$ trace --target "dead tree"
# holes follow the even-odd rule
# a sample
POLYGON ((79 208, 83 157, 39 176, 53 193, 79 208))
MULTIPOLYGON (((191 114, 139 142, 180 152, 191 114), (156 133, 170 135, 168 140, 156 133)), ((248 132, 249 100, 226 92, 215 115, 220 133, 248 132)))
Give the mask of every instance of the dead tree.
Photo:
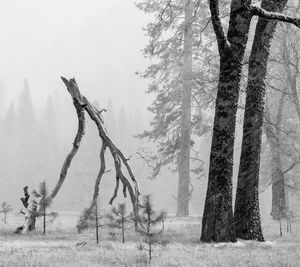
POLYGON ((125 198, 128 191, 130 196, 133 207, 134 214, 136 215, 138 210, 138 199, 139 191, 138 184, 132 171, 127 159, 124 155, 112 141, 105 130, 101 116, 101 112, 96 107, 91 104, 87 98, 82 95, 74 78, 69 80, 63 77, 61 77, 69 93, 73 100, 73 103, 77 113, 78 121, 78 127, 73 146, 66 158, 63 164, 58 182, 57 183, 53 190, 47 198, 50 202, 57 195, 66 178, 68 169, 80 146, 80 143, 85 132, 85 111, 97 127, 102 145, 100 153, 100 157, 101 167, 95 182, 93 197, 92 201, 87 211, 92 212, 99 194, 99 185, 106 168, 105 163, 105 153, 107 149, 109 150, 114 162, 116 177, 116 185, 111 199, 109 203, 112 204, 117 195, 120 183, 121 182, 123 186, 123 194, 125 198), (126 173, 120 168, 125 166, 126 173), (131 180, 131 182, 129 181, 128 176, 131 180))
POLYGON ((23 226, 18 227, 15 231, 15 233, 19 234, 20 233, 26 233, 35 229, 35 225, 37 214, 37 205, 33 202, 31 203, 29 202, 30 196, 28 192, 28 186, 25 186, 23 189, 25 197, 20 198, 25 208, 25 212, 21 211, 25 216, 25 222, 23 226))

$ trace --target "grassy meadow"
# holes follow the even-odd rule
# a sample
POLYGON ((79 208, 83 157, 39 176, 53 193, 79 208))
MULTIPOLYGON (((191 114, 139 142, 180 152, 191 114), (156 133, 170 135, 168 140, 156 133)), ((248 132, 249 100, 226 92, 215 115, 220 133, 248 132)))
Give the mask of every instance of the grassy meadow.
MULTIPOLYGON (((110 235, 111 230, 106 228, 100 228, 100 243, 96 245, 94 231, 91 229, 80 234, 76 232, 75 226, 78 214, 65 213, 59 216, 54 223, 50 224, 46 236, 43 235, 41 221, 37 221, 37 230, 27 235, 16 235, 12 232, 17 226, 22 224, 23 217, 15 215, 9 216, 7 225, 1 223, 0 244, 0 266, 123 266, 148 266, 146 253, 137 249, 141 238, 132 230, 126 231, 126 244, 121 243, 121 238, 116 228, 116 235, 110 235)), ((169 244, 162 249, 156 249, 150 266, 269 266, 300 266, 300 222, 293 221, 293 234, 287 234, 285 230, 285 223, 283 223, 283 237, 279 236, 278 223, 271 221, 264 222, 263 225, 266 242, 239 241, 232 244, 205 244, 199 242, 200 230, 200 218, 176 220, 169 217, 165 224, 165 231, 164 238, 169 239, 169 244)))

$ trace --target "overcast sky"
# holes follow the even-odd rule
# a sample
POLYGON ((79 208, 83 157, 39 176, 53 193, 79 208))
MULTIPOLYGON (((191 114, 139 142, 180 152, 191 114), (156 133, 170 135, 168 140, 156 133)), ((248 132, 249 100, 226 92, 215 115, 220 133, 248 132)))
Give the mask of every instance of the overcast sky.
POLYGON ((14 102, 22 88, 25 77, 29 80, 32 96, 35 104, 41 106, 49 93, 58 90, 65 90, 60 78, 61 75, 68 77, 76 77, 83 93, 89 96, 92 100, 96 98, 102 105, 106 105, 108 99, 112 98, 115 106, 120 105, 133 109, 146 107, 149 102, 150 97, 144 93, 148 83, 135 75, 135 71, 145 69, 146 63, 141 52, 147 41, 142 27, 146 25, 148 18, 134 6, 134 0, 111 0, 107 1, 91 0, 11 0, 2 2, 0 12, 0 36, 1 40, 0 59, 0 76, 1 90, 0 94, 1 100, 6 106, 13 98, 14 102))

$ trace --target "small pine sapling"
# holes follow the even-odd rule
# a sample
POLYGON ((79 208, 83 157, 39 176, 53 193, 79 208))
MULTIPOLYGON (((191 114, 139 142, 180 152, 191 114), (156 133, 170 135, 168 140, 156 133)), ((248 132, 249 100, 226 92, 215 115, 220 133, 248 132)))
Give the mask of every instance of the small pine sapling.
POLYGON ((100 212, 99 210, 97 201, 95 201, 95 204, 92 210, 88 209, 84 209, 80 217, 79 222, 77 225, 77 229, 80 234, 83 230, 90 228, 95 228, 95 235, 97 245, 99 242, 99 228, 105 226, 104 222, 103 221, 104 217, 100 212))
POLYGON ((271 217, 272 215, 273 219, 278 221, 279 223, 279 232, 281 238, 283 236, 282 225, 282 221, 283 219, 287 219, 287 215, 288 211, 284 201, 280 198, 279 200, 279 204, 271 213, 271 217))
POLYGON ((125 232, 128 228, 128 224, 132 222, 133 214, 127 214, 126 208, 126 204, 124 203, 119 203, 117 207, 118 208, 112 208, 111 213, 107 214, 107 216, 106 216, 109 222, 108 221, 108 226, 112 228, 116 228, 121 229, 122 238, 122 242, 125 243, 125 232))
POLYGON ((7 214, 12 211, 12 209, 10 205, 5 201, 1 203, 1 208, 2 208, 0 212, 4 214, 4 218, 2 218, 2 220, 6 225, 7 223, 7 214))
POLYGON ((291 218, 292 220, 295 216, 294 212, 292 210, 288 210, 286 216, 287 229, 287 233, 293 234, 292 233, 292 223, 291 218))
POLYGON ((140 244, 138 248, 141 250, 146 250, 148 253, 149 264, 151 261, 154 250, 153 247, 156 245, 165 246, 169 242, 162 239, 165 218, 166 218, 166 211, 154 212, 153 205, 151 201, 150 194, 143 197, 142 205, 140 205, 141 209, 138 218, 138 226, 137 230, 143 238, 144 245, 140 244), (158 224, 162 224, 161 228, 158 224))
POLYGON ((46 219, 48 215, 51 219, 47 222, 51 222, 59 215, 55 212, 53 212, 49 214, 47 214, 47 209, 50 208, 51 204, 51 199, 48 198, 48 192, 46 184, 46 181, 44 181, 40 183, 39 187, 39 191, 38 193, 35 189, 32 193, 35 198, 39 199, 39 201, 35 203, 40 207, 38 209, 37 216, 42 216, 43 218, 43 233, 45 236, 46 232, 46 224, 47 223, 46 219))

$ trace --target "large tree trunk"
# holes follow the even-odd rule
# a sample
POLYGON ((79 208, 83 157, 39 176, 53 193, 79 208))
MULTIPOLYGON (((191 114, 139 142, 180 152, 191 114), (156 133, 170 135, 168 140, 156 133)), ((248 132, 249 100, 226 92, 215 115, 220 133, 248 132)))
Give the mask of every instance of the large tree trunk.
POLYGON ((180 147, 178 163, 178 168, 179 178, 178 185, 177 208, 177 216, 189 216, 190 185, 190 155, 191 133, 191 103, 192 69, 192 57, 193 37, 192 20, 194 3, 190 0, 185 6, 185 21, 184 44, 184 56, 182 80, 182 86, 181 123, 180 127, 181 131, 180 142, 180 147))
MULTIPOLYGON (((243 137, 239 170, 237 188, 235 207, 234 220, 236 231, 236 236, 243 239, 263 241, 264 240, 261 227, 258 190, 262 132, 265 94, 265 82, 270 45, 277 23, 276 21, 270 21, 259 18, 257 25, 249 62, 248 84, 246 90, 246 100, 243 131, 243 137)), ((262 0, 262 8, 271 11, 282 12, 287 1, 278 1, 262 0)))
MULTIPOLYGON (((248 38, 249 27, 251 20, 251 15, 248 11, 246 4, 239 1, 232 1, 229 27, 227 37, 229 44, 223 41, 223 37, 218 29, 218 23, 213 22, 219 19, 212 13, 212 19, 219 44, 220 60, 220 67, 219 82, 216 102, 215 107, 215 112, 209 169, 208 186, 202 222, 202 226, 201 241, 208 242, 231 242, 235 241, 233 222, 232 197, 232 180, 234 143, 236 116, 242 70, 242 63, 248 38)), ((211 0, 211 12, 214 7, 211 0)))

